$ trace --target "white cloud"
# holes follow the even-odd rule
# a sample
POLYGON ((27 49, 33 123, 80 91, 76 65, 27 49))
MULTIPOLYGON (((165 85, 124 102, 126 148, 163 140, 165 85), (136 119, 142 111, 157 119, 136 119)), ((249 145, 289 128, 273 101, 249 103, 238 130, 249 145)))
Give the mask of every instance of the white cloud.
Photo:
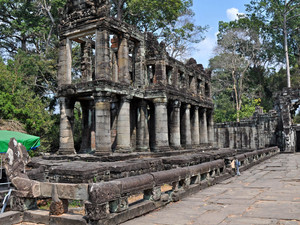
POLYGON ((196 59, 198 64, 203 64, 204 67, 207 67, 209 62, 209 60, 213 55, 214 48, 215 48, 217 43, 217 39, 215 35, 213 36, 209 36, 207 37, 201 42, 195 46, 195 50, 193 52, 192 57, 196 59))
POLYGON ((233 20, 237 20, 239 15, 244 15, 244 13, 240 13, 238 9, 236 8, 229 8, 231 9, 227 9, 226 14, 227 14, 227 18, 232 21, 233 20))

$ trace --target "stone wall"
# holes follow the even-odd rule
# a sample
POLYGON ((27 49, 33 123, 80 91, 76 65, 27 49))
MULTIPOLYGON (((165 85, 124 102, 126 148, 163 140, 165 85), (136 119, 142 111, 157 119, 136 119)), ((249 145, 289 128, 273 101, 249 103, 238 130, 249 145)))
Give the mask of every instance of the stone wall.
POLYGON ((257 108, 257 109, 252 118, 239 122, 235 122, 219 123, 215 124, 215 135, 218 148, 244 149, 245 150, 250 149, 254 150, 272 146, 280 145, 280 118, 275 110, 268 113, 263 113, 261 108, 257 108))

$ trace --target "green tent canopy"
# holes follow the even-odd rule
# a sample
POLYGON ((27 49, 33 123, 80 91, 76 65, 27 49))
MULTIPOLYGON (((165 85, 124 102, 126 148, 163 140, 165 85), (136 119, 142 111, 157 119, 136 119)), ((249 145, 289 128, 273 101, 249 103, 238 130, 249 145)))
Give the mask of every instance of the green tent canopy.
POLYGON ((6 153, 6 152, 8 149, 8 145, 11 138, 15 138, 17 141, 17 142, 22 144, 26 147, 27 151, 32 150, 30 149, 35 149, 40 146, 40 137, 35 136, 22 133, 18 132, 4 130, 0 130, 0 153, 6 153))

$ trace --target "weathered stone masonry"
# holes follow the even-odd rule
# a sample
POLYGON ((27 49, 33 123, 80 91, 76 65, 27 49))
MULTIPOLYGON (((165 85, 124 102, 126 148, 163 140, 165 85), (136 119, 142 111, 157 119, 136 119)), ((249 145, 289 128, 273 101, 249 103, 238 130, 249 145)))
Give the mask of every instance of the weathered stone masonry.
POLYGON ((75 154, 73 135, 74 106, 75 102, 80 102, 83 116, 82 125, 82 141, 80 153, 95 151, 95 155, 103 155, 115 152, 154 151, 165 151, 177 149, 212 145, 214 141, 213 122, 212 117, 213 107, 210 90, 210 72, 204 70, 202 66, 193 59, 184 64, 168 56, 164 44, 158 42, 151 33, 142 34, 135 28, 121 21, 109 16, 109 5, 107 1, 68 1, 63 13, 60 28, 60 45, 58 75, 58 94, 61 106, 60 141, 59 154, 75 154), (72 47, 76 44, 80 46, 81 57, 80 72, 74 70, 72 59, 72 47))

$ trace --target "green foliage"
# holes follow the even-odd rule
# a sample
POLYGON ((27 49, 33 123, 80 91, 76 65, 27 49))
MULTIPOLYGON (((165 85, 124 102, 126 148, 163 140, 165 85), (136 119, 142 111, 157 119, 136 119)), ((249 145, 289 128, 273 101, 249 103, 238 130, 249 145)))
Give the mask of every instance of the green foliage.
POLYGON ((296 114, 293 120, 294 124, 300 124, 300 113, 296 114))
MULTIPOLYGON (((53 123, 51 119, 51 115, 46 109, 48 106, 48 102, 43 100, 38 96, 35 93, 26 83, 27 77, 23 74, 21 69, 13 63, 17 61, 10 60, 6 66, 1 60, 0 64, 0 118, 4 119, 8 119, 17 120, 24 124, 27 132, 31 134, 39 136, 43 139, 41 140, 42 144, 46 135, 52 127, 53 123)), ((47 146, 44 146, 44 150, 47 150, 47 146)))

